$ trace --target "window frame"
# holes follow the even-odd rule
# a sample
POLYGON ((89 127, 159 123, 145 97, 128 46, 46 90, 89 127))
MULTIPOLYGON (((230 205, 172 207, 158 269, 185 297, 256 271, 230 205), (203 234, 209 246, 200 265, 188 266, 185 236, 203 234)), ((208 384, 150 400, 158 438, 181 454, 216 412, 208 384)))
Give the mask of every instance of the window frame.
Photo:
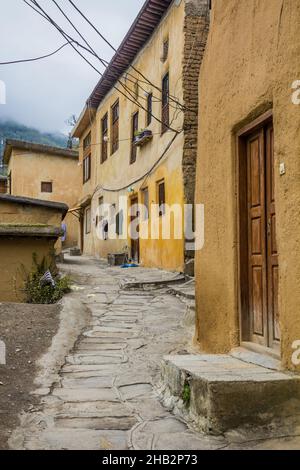
POLYGON ((83 140, 83 151, 86 152, 89 148, 90 150, 91 144, 91 132, 90 130, 83 140))
POLYGON ((162 179, 158 181, 157 180, 156 186, 157 184, 157 200, 159 208, 159 217, 162 217, 166 213, 165 209, 166 201, 166 188, 165 181, 166 180, 162 179), (160 189, 162 185, 163 187, 163 202, 161 202, 161 194, 160 189))
POLYGON ((146 121, 146 127, 147 127, 151 124, 152 120, 153 108, 153 94, 152 92, 148 94, 147 99, 147 104, 146 121))
POLYGON ((119 148, 119 125, 120 109, 119 98, 111 107, 111 155, 115 153, 119 148), (117 114, 115 117, 115 111, 117 108, 117 114))
POLYGON ((91 206, 88 206, 85 211, 85 234, 87 235, 91 233, 92 218, 91 217, 91 206), (89 212, 89 219, 88 219, 87 215, 89 212), (89 220, 89 224, 88 225, 88 220, 89 220))
POLYGON ((134 112, 131 119, 131 135, 132 133, 131 142, 130 162, 130 165, 135 163, 137 159, 137 148, 134 144, 135 136, 135 132, 138 131, 139 123, 139 111, 134 112))
POLYGON ((108 158, 108 141, 109 140, 105 140, 105 136, 108 139, 108 126, 109 128, 108 119, 108 113, 107 111, 101 120, 101 156, 100 160, 101 164, 105 162, 108 158), (104 127, 104 123, 106 123, 106 128, 104 127))
POLYGON ((90 180, 91 176, 91 155, 90 153, 84 157, 83 162, 83 184, 87 183, 90 180))
POLYGON ((162 125, 161 129, 161 133, 163 134, 169 129, 170 121, 169 101, 170 89, 170 79, 169 70, 163 77, 162 82, 162 86, 161 117, 162 125))
POLYGON ((163 47, 162 60, 164 64, 167 60, 169 55, 169 37, 166 37, 163 41, 163 47))
POLYGON ((51 181, 41 181, 41 193, 53 193, 53 182, 51 181), (51 187, 51 190, 43 189, 44 184, 45 185, 51 185, 48 187, 51 187))
POLYGON ((149 201, 150 203, 149 194, 149 187, 147 186, 141 190, 142 196, 142 204, 145 206, 143 209, 143 219, 144 221, 149 220, 150 216, 149 211, 150 211, 150 207, 149 201), (145 196, 147 193, 147 198, 145 198, 145 196), (145 212, 145 207, 146 207, 147 210, 145 212))

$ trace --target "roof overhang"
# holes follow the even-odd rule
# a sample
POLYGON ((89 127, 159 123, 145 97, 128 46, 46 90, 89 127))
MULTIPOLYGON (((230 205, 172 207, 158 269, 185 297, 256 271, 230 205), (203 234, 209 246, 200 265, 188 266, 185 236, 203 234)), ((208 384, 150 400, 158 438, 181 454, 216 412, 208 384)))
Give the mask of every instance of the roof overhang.
POLYGON ((38 226, 34 225, 10 224, 0 224, 0 237, 23 237, 27 238, 30 237, 47 238, 56 239, 62 236, 64 232, 60 227, 51 226, 43 225, 38 226))
POLYGON ((62 218, 64 218, 68 212, 69 208, 65 203, 55 202, 37 199, 18 196, 14 196, 5 194, 0 194, 0 202, 6 202, 15 204, 24 205, 35 207, 41 207, 52 210, 58 212, 62 213, 62 218))
POLYGON ((88 104, 86 104, 74 128, 73 128, 71 136, 74 138, 80 138, 84 132, 91 124, 96 114, 97 109, 92 107, 88 104))
POLYGON ((142 8, 112 59, 87 101, 84 109, 72 133, 72 137, 80 137, 90 122, 89 113, 96 110, 101 102, 116 83, 119 78, 123 75, 152 35, 161 21, 163 17, 174 0, 146 0, 142 8))

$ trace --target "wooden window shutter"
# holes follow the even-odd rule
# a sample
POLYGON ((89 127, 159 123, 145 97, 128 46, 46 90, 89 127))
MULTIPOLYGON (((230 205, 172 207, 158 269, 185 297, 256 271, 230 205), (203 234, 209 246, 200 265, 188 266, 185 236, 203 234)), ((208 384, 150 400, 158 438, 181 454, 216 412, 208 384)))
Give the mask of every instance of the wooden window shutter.
POLYGON ((112 118, 111 147, 111 152, 112 154, 116 152, 118 150, 119 146, 119 102, 118 102, 113 105, 112 110, 112 118))
POLYGON ((162 87, 162 133, 166 132, 169 128, 169 73, 167 73, 163 78, 162 87))

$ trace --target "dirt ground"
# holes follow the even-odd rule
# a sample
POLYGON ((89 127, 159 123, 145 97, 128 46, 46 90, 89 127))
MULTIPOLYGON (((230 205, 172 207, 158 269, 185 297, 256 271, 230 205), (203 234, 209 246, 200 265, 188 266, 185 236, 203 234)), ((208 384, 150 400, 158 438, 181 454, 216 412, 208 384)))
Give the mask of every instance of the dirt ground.
POLYGON ((49 347, 52 339, 58 330, 60 306, 56 305, 36 305, 0 303, 0 340, 4 341, 6 346, 6 365, 0 365, 0 449, 7 449, 7 441, 11 432, 18 423, 18 413, 23 410, 28 411, 38 404, 39 400, 29 393, 34 390, 35 362, 49 347))

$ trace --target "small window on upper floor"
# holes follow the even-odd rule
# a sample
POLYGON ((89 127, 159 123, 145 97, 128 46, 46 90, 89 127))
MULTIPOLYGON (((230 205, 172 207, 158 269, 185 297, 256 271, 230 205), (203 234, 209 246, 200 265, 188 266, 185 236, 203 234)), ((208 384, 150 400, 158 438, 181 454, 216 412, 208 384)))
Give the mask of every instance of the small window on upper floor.
POLYGON ((165 213, 165 206, 166 202, 165 191, 165 184, 164 180, 160 180, 162 181, 157 182, 157 196, 159 208, 159 216, 163 216, 165 213))
POLYGON ((91 207, 88 207, 85 212, 85 234, 89 234, 91 231, 91 207))
POLYGON ((53 186, 52 182, 41 182, 41 192, 46 193, 52 193, 53 191, 53 186))
POLYGON ((101 142, 102 140, 101 149, 101 163, 105 162, 107 160, 108 156, 108 114, 107 112, 101 121, 101 142))
POLYGON ((166 62, 167 58, 168 60, 169 46, 169 38, 166 38, 163 43, 162 59, 161 57, 162 62, 166 62))
POLYGON ((111 154, 115 153, 118 150, 119 146, 119 101, 118 101, 112 106, 111 111, 111 154))
POLYGON ((131 151, 130 156, 130 164, 132 164, 136 161, 137 153, 137 148, 134 142, 135 142, 136 133, 138 132, 139 127, 139 112, 137 111, 132 117, 132 122, 131 126, 132 126, 131 130, 132 134, 131 151))
POLYGON ((162 119, 161 117, 162 125, 162 134, 168 130, 169 128, 169 73, 168 73, 163 77, 162 84, 162 119))
POLYGON ((142 203, 144 207, 143 208, 143 220, 148 220, 149 218, 149 190, 147 186, 146 188, 142 189, 142 203))
POLYGON ((154 94, 150 93, 147 96, 147 107, 146 122, 146 126, 148 126, 150 125, 152 120, 152 116, 153 112, 152 113, 153 99, 153 95, 154 94))
POLYGON ((84 157, 83 164, 83 183, 86 183, 89 179, 90 181, 91 173, 91 155, 89 154, 85 159, 84 157))
POLYGON ((83 150, 85 151, 90 148, 91 144, 91 133, 90 131, 84 139, 83 142, 83 150))
POLYGON ((135 99, 138 99, 139 97, 139 84, 138 80, 137 80, 134 85, 134 93, 135 99))

